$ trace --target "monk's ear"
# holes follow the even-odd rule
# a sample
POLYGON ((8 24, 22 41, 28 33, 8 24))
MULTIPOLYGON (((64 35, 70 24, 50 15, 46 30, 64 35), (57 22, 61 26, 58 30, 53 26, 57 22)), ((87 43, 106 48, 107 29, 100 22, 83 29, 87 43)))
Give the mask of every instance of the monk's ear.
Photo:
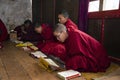
POLYGON ((55 31, 53 33, 54 37, 55 36, 59 33, 55 31))
POLYGON ((62 31, 62 33, 67 34, 67 31, 63 30, 65 31, 62 31))

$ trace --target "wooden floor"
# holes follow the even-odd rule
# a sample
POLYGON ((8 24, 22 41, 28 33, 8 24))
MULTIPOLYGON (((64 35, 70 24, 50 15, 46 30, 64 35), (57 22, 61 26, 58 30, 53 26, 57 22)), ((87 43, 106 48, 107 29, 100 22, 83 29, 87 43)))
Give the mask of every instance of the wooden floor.
MULTIPOLYGON (((29 56, 29 53, 24 51, 20 48, 15 47, 15 44, 9 41, 8 41, 4 43, 4 47, 1 51, 0 49, 0 80, 61 80, 56 76, 56 72, 50 73, 39 67, 39 65, 37 63, 38 60, 29 56)), ((100 77, 104 75, 108 75, 108 74, 113 72, 118 68, 120 68, 120 66, 116 64, 112 64, 107 70, 105 73, 82 73, 82 75, 83 77, 77 78, 73 80, 84 80, 83 78, 84 76, 87 80, 92 80, 90 79, 100 77)), ((119 80, 119 76, 118 79, 119 80)), ((113 78, 112 80, 114 80, 113 78)))
MULTIPOLYGON (((45 70, 41 68, 40 67, 38 64, 38 60, 28 55, 30 54, 27 52, 26 52, 20 48, 16 47, 15 48, 15 44, 9 41, 8 41, 4 43, 4 47, 1 51, 0 49, 0 80, 61 80, 56 76, 56 72, 51 72, 53 73, 48 72, 45 70)), ((72 79, 73 80, 84 80, 83 77, 78 77, 80 78, 72 79)))
POLYGON ((22 49, 18 48, 15 47, 15 44, 9 42, 5 42, 4 47, 3 50, 0 50, 0 80, 59 80, 59 78, 57 78, 55 73, 50 73, 44 70, 39 67, 36 60, 30 56, 29 55, 28 53, 23 51, 22 49))

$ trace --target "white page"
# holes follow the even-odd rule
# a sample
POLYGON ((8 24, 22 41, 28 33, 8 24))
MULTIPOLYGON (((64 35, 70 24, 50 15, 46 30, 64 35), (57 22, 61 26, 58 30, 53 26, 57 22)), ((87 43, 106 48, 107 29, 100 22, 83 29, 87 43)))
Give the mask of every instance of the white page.
POLYGON ((77 71, 72 70, 68 70, 66 71, 58 72, 58 74, 64 77, 67 77, 72 76, 78 74, 81 76, 81 74, 77 71))
POLYGON ((49 64, 54 66, 59 67, 53 60, 49 59, 45 59, 49 64))
POLYGON ((31 54, 38 58, 43 57, 43 58, 48 56, 45 55, 45 54, 40 51, 35 51, 37 52, 31 52, 31 54))

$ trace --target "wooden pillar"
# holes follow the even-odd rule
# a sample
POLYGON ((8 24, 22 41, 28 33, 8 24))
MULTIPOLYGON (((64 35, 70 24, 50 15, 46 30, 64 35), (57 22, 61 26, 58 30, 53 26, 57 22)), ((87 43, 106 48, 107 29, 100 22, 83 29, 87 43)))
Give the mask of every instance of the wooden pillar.
POLYGON ((99 9, 99 11, 102 11, 103 9, 103 0, 100 0, 99 9))
POLYGON ((105 20, 106 19, 102 18, 101 31, 101 43, 104 44, 104 26, 105 20))

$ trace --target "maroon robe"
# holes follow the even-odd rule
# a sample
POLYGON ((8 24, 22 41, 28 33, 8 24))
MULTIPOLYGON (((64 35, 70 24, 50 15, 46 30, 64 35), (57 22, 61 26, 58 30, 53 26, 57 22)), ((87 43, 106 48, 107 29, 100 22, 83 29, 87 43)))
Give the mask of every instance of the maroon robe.
POLYGON ((42 24, 42 31, 41 35, 42 35, 43 42, 40 41, 38 45, 38 48, 43 52, 49 55, 51 55, 61 58, 63 61, 64 59, 64 55, 66 52, 65 46, 61 43, 60 43, 55 40, 54 41, 54 37, 53 34, 52 29, 49 25, 45 24, 42 24))
POLYGON ((8 33, 6 27, 2 21, 0 19, 0 42, 1 42, 7 39, 8 35, 8 33))
POLYGON ((110 65, 110 61, 109 60, 106 52, 102 45, 96 40, 87 34, 79 30, 76 30, 72 31, 68 31, 69 36, 67 40, 64 43, 66 47, 67 56, 66 59, 66 68, 68 69, 72 69, 80 71, 95 72, 101 71, 105 71, 108 66, 110 65))
POLYGON ((41 32, 42 41, 39 41, 38 45, 37 45, 40 50, 42 49, 45 44, 46 46, 47 41, 48 42, 54 41, 53 40, 52 30, 48 24, 43 24, 41 25, 42 29, 42 34, 41 32))
POLYGON ((24 30, 28 33, 25 34, 23 33, 21 27, 23 26, 19 26, 14 29, 16 32, 17 30, 17 36, 22 38, 19 40, 24 41, 29 41, 34 42, 41 41, 41 35, 37 33, 34 31, 34 28, 31 24, 28 28, 24 28, 24 30))
POLYGON ((64 24, 68 30, 68 31, 71 30, 78 29, 77 25, 73 22, 72 23, 71 19, 68 19, 66 23, 64 24))
POLYGON ((17 37, 23 37, 21 36, 25 35, 22 31, 21 27, 23 26, 18 26, 13 30, 17 32, 17 37))

